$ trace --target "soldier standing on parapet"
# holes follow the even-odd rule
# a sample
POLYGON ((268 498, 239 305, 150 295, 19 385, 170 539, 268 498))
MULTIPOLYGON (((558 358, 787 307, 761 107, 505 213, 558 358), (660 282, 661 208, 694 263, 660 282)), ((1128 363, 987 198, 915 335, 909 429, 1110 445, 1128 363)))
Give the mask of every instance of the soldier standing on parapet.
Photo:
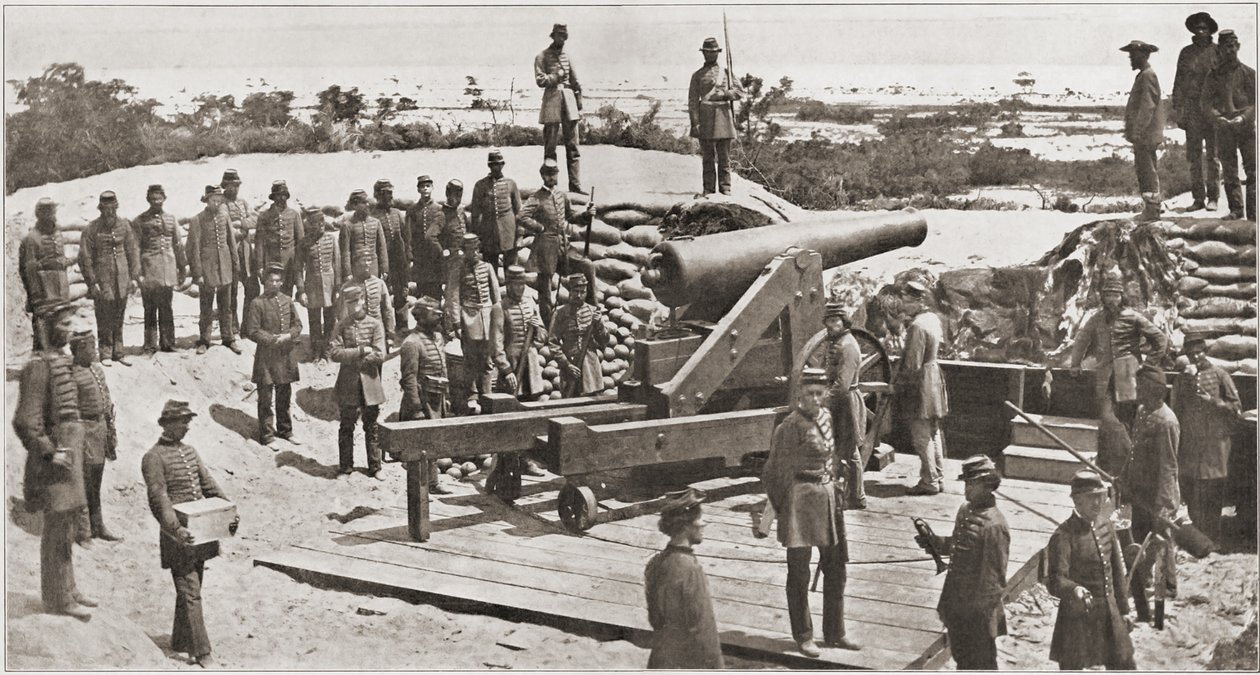
POLYGON ((326 364, 328 340, 335 326, 337 318, 337 294, 343 283, 337 227, 318 207, 309 206, 304 209, 306 238, 300 245, 299 253, 302 257, 303 277, 304 284, 298 300, 307 308, 310 331, 310 351, 312 360, 326 364))
POLYGON ((579 124, 582 101, 581 85, 568 54, 563 51, 568 36, 567 25, 555 24, 550 35, 552 42, 550 46, 539 53, 534 62, 535 79, 538 86, 544 89, 539 121, 544 126, 544 158, 555 160, 557 156, 556 147, 562 134, 565 145, 569 192, 582 192, 579 174, 579 124))
POLYGON ((499 149, 492 149, 488 154, 489 175, 480 179, 474 184, 469 211, 468 232, 480 237, 482 259, 498 268, 500 252, 503 258, 502 265, 507 266, 515 263, 517 254, 517 241, 518 215, 522 208, 522 203, 519 189, 515 181, 503 175, 504 157, 499 149))
POLYGON ((708 195, 720 190, 721 194, 731 194, 731 180, 729 161, 730 145, 735 133, 732 111, 732 102, 742 99, 743 93, 737 83, 731 80, 731 74, 717 63, 718 56, 722 51, 715 37, 705 39, 700 50, 704 55, 705 64, 692 75, 688 94, 688 108, 690 119, 690 136, 699 140, 702 153, 703 194, 708 195))
MULTIPOLYGON (((439 302, 432 297, 423 296, 414 303, 411 310, 417 327, 406 336, 400 348, 400 383, 403 395, 398 417, 400 422, 422 419, 441 419, 449 416, 449 380, 444 349, 446 341, 441 329, 442 314, 439 302)), ((441 486, 434 458, 429 467, 429 492, 436 494, 450 494, 449 490, 441 486)))
POLYGON ((230 304, 230 293, 239 265, 238 250, 231 225, 222 187, 210 185, 201 200, 208 205, 189 222, 186 249, 191 275, 197 285, 200 306, 199 325, 199 337, 196 350, 197 354, 204 354, 209 347, 214 308, 217 304, 220 335, 224 345, 237 354, 241 353, 233 332, 233 316, 230 304))
POLYGON ((231 283, 229 304, 231 309, 233 334, 239 336, 241 329, 241 321, 250 302, 261 293, 260 282, 253 258, 253 250, 256 225, 256 214, 247 201, 239 197, 241 180, 236 169, 226 169, 221 180, 229 222, 236 238, 236 253, 238 264, 234 279, 231 283), (244 289, 243 304, 238 293, 238 281, 244 289))
POLYGON ((377 422, 380 406, 385 400, 381 374, 381 366, 386 355, 385 330, 380 321, 367 314, 362 287, 351 285, 342 290, 342 295, 348 314, 338 322, 328 349, 331 359, 341 365, 334 389, 340 412, 340 423, 338 439, 339 453, 339 475, 349 475, 353 470, 353 442, 355 425, 361 418, 364 434, 367 457, 367 471, 370 476, 380 479, 381 459, 377 422))
POLYGON ((94 302, 97 322, 98 338, 102 360, 108 355, 116 362, 127 366, 131 365, 123 352, 123 324, 129 292, 136 289, 140 271, 139 248, 129 220, 117 218, 118 201, 114 192, 106 191, 100 195, 98 206, 101 216, 89 223, 80 240, 79 263, 90 297, 94 302))
POLYGON ((1238 58, 1239 42, 1233 30, 1224 30, 1219 34, 1218 63, 1204 84, 1202 94, 1203 113, 1216 128, 1219 154, 1222 164, 1225 189, 1230 213, 1223 219, 1241 219, 1256 221, 1256 166, 1255 155, 1256 133, 1255 102, 1256 74, 1253 68, 1241 63, 1238 58), (1238 157, 1240 157, 1246 177, 1246 200, 1244 204, 1242 191, 1238 178, 1238 157))
MULTIPOLYGON (((302 218, 299 212, 287 204, 291 196, 285 180, 273 181, 270 196, 273 204, 258 216, 254 242, 253 271, 261 281, 275 263, 284 268, 280 291, 293 298, 294 287, 301 288, 301 257, 296 253, 297 244, 305 238, 302 218)), ((250 330, 250 326, 242 325, 242 330, 247 334, 250 330)))
POLYGON ((596 305, 586 302, 588 281, 586 275, 575 273, 563 278, 569 295, 568 302, 556 309, 551 318, 548 331, 549 347, 560 368, 561 394, 566 397, 594 394, 604 389, 599 353, 609 342, 602 310, 596 305))
POLYGON ((1212 212, 1217 211, 1220 183, 1220 165, 1217 159, 1217 134, 1211 120, 1202 113, 1201 96, 1204 82, 1216 64, 1218 51, 1212 36, 1217 30, 1217 22, 1206 12, 1199 12, 1189 16, 1184 24, 1193 35, 1191 44, 1183 48, 1179 55, 1171 99, 1172 108, 1179 127, 1185 131, 1187 159, 1189 163, 1193 204, 1185 210, 1191 212, 1206 209, 1212 212))
POLYGON ((83 449, 83 469, 87 507, 83 510, 76 539, 81 545, 89 546, 92 537, 108 541, 119 541, 123 538, 112 534, 105 526, 101 505, 101 490, 106 460, 116 460, 117 438, 114 406, 104 371, 97 359, 97 351, 92 332, 84 329, 70 337, 74 365, 72 370, 77 387, 77 399, 85 435, 83 449))
POLYGON ((186 276, 187 262, 183 245, 180 239, 176 217, 163 211, 166 195, 161 185, 150 185, 146 197, 150 205, 150 209, 138 216, 133 222, 139 242, 141 271, 139 279, 144 310, 144 326, 145 330, 144 351, 145 355, 154 355, 159 348, 165 352, 175 352, 175 334, 172 305, 174 288, 183 284, 186 276))
POLYGON ((950 557, 950 563, 938 605, 938 612, 946 628, 950 649, 959 670, 997 670, 996 637, 1007 634, 1002 597, 1005 590, 1010 541, 1009 527, 996 504, 994 494, 1002 479, 989 456, 977 455, 965 460, 958 480, 963 480, 966 503, 959 508, 952 534, 946 537, 917 535, 914 540, 922 547, 950 557))
POLYGON ((1138 71, 1126 106, 1124 136, 1132 145, 1139 189, 1145 206, 1137 220, 1142 223, 1157 220, 1161 212, 1161 195, 1157 164, 1157 148, 1164 143, 1165 116, 1158 79, 1149 62, 1150 54, 1159 50, 1157 46, 1135 40, 1119 49, 1128 53, 1132 69, 1138 71))
POLYGON ((476 234, 465 234, 462 263, 451 266, 446 287, 446 306, 448 334, 459 336, 464 362, 465 381, 470 389, 466 407, 473 412, 479 412, 478 396, 491 393, 494 377, 492 362, 492 338, 491 319, 492 309, 500 300, 501 295, 494 268, 480 259, 480 241, 476 234))
POLYGON ((411 278, 412 231, 404 213, 393 205, 393 183, 386 179, 379 179, 374 185, 374 194, 375 202, 369 213, 381 223, 386 238, 389 261, 388 269, 381 268, 382 276, 387 283, 392 297, 393 324, 404 332, 408 323, 407 313, 408 283, 411 278))
POLYGON ((552 279, 557 270, 567 274, 572 271, 568 259, 569 239, 568 229, 570 224, 581 225, 589 223, 595 212, 595 204, 590 204, 583 212, 575 212, 566 192, 557 189, 559 168, 553 159, 545 159, 540 169, 543 186, 527 199, 519 214, 520 226, 534 234, 534 240, 531 255, 538 270, 535 285, 538 295, 539 309, 544 322, 550 322, 554 305, 552 279))
POLYGON ((19 245, 19 272, 26 295, 26 311, 31 314, 33 349, 37 352, 45 347, 45 327, 36 309, 45 301, 69 299, 69 287, 67 269, 73 262, 65 256, 65 240, 56 224, 56 202, 47 198, 40 198, 35 207, 36 223, 19 245))
POLYGON ((937 360, 943 335, 940 317, 927 306, 928 289, 914 280, 907 284, 903 307, 907 315, 913 317, 906 333, 905 347, 897 378, 897 395, 907 402, 912 446, 921 461, 919 482, 909 489, 907 494, 927 496, 938 494, 943 488, 944 457, 943 420, 949 413, 948 395, 944 377, 937 360))

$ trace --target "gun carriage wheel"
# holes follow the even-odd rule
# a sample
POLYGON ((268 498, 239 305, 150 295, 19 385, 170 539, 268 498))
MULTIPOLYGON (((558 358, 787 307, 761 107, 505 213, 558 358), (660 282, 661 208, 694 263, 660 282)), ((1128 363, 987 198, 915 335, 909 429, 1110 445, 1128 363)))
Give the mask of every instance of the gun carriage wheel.
POLYGON ((571 482, 567 482, 558 494, 558 510, 561 522, 568 529, 573 532, 581 532, 587 530, 594 524, 595 514, 598 507, 594 493, 589 487, 575 485, 571 482))

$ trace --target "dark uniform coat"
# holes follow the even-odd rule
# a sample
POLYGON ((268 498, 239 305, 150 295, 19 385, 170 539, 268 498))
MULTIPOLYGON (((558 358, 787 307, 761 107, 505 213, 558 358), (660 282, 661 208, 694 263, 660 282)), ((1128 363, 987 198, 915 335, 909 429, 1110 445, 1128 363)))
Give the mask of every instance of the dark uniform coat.
POLYGON ((79 416, 78 389, 73 374, 71 357, 59 351, 37 352, 24 367, 20 377, 18 400, 13 420, 14 431, 27 452, 24 480, 24 498, 28 511, 44 510, 58 512, 74 511, 87 505, 82 466, 82 448, 84 440, 84 428, 79 416), (68 451, 71 460, 69 468, 58 467, 50 461, 59 448, 68 451))
POLYGON ((226 211, 212 212, 208 208, 202 210, 190 221, 186 248, 191 275, 195 278, 202 277, 202 285, 208 288, 215 288, 234 283, 239 262, 235 235, 230 225, 229 217, 226 211))
POLYGON ((827 376, 831 384, 828 389, 835 428, 835 444, 842 454, 858 446, 865 435, 867 412, 862 394, 856 389, 860 378, 861 354, 857 339, 847 330, 843 335, 828 344, 826 367, 827 376))
POLYGON ((1242 115, 1243 123, 1238 132, 1248 139, 1254 135, 1255 123, 1255 96, 1256 76, 1254 68, 1241 63, 1234 65, 1222 65, 1217 67, 1210 73, 1201 93, 1202 112, 1208 120, 1215 123, 1220 118, 1231 118, 1242 115))
POLYGON ((444 284, 446 277, 446 262, 452 253, 460 250, 462 239, 467 230, 467 216, 462 206, 453 207, 430 200, 412 206, 407 213, 408 228, 410 232, 413 267, 413 279, 418 284, 444 284))
POLYGON ((645 588, 649 623, 653 629, 652 646, 647 667, 651 669, 723 669, 724 665, 720 641, 705 573, 690 548, 670 545, 651 559, 645 570, 645 588))
POLYGON ((243 324, 248 327, 248 338, 257 344, 251 381, 259 385, 289 384, 300 380, 295 348, 302 331, 302 325, 295 302, 282 292, 269 296, 265 294, 253 299, 249 305, 247 319, 243 324), (277 343, 277 337, 287 333, 291 339, 285 343, 277 343))
POLYGON ((934 312, 924 311, 914 317, 907 331, 903 359, 898 372, 898 394, 905 397, 905 404, 910 415, 918 419, 940 419, 949 415, 948 394, 945 381, 937 359, 943 335, 941 320, 934 312))
POLYGON ((1214 365, 1208 368, 1201 368, 1196 375, 1182 375, 1181 390, 1178 400, 1179 408, 1176 414, 1181 430, 1178 454, 1178 469, 1181 477, 1199 480, 1211 480, 1227 478, 1234 421, 1241 409, 1240 399, 1231 376, 1222 369, 1214 365))
POLYGON ((43 231, 37 226, 30 230, 19 245, 19 272, 27 297, 27 311, 34 311, 35 307, 45 300, 54 298, 67 299, 69 290, 67 267, 72 263, 65 255, 65 242, 62 233, 55 227, 48 231, 43 231))
POLYGON ((253 267, 249 272, 262 278, 262 273, 272 264, 278 263, 285 266, 284 284, 301 286, 301 256, 296 253, 297 244, 305 239, 303 220, 298 211, 290 207, 281 210, 274 205, 259 214, 254 239, 253 267))
POLYGON ((380 221, 370 215, 363 220, 356 220, 353 211, 340 219, 339 224, 340 233, 339 238, 343 277, 348 279, 352 276, 354 256, 361 250, 367 250, 371 259, 368 268, 370 275, 379 277, 383 271, 389 272, 389 253, 386 233, 380 221))
POLYGON ((950 555, 950 563, 938 604, 938 613, 949 631, 979 631, 988 638, 1007 634, 1002 597, 1005 588, 1010 542, 1009 528, 1002 513, 997 509, 994 498, 990 497, 976 504, 965 503, 958 510, 952 535, 941 541, 943 552, 950 555))
MULTIPOLYGON (((344 282, 342 288, 352 285, 357 285, 364 289, 363 297, 368 316, 372 317, 381 322, 387 334, 393 334, 396 328, 394 313, 390 310, 391 304, 391 297, 387 284, 377 276, 370 276, 366 279, 361 280, 352 278, 344 282)), ((344 314, 348 314, 349 307, 342 307, 339 313, 340 317, 344 319, 344 314)))
POLYGON ((1079 670, 1099 665, 1117 665, 1133 660, 1133 648, 1123 616, 1128 613, 1128 586, 1123 554, 1112 523, 1104 519, 1093 526, 1074 512, 1052 535, 1047 550, 1048 574, 1046 581, 1047 590, 1060 600, 1050 651, 1050 659, 1059 663, 1062 669, 1079 670), (1075 595, 1075 589, 1080 586, 1087 588, 1094 598, 1092 607, 1088 612, 1075 595))
POLYGON ((774 431, 769 457, 762 473, 762 479, 767 495, 777 514, 777 537, 786 548, 840 546, 842 559, 847 561, 847 543, 841 510, 843 506, 843 485, 836 479, 837 473, 834 441, 829 410, 820 409, 817 419, 809 419, 798 409, 794 409, 774 431))
POLYGON ((417 330, 412 332, 404 339, 400 348, 400 384, 403 395, 400 411, 400 419, 417 419, 425 408, 421 393, 442 396, 448 393, 448 373, 444 350, 446 340, 439 329, 430 334, 417 330))
POLYGON ((1178 117, 1178 126, 1182 129, 1191 129, 1193 123, 1203 118, 1200 100, 1204 81, 1215 66, 1217 59, 1216 47, 1210 36, 1202 39, 1195 35, 1191 44, 1183 48, 1179 54, 1171 99, 1171 104, 1178 117))
POLYGON ((380 222, 384 231, 388 251, 389 269, 384 270, 390 277, 390 285, 396 289, 400 284, 405 287, 410 275, 412 248, 412 231, 404 213, 399 209, 391 207, 386 210, 375 206, 370 209, 370 214, 380 222))
POLYGON ((381 365, 363 362, 363 357, 369 350, 374 350, 383 358, 386 353, 385 329, 380 320, 368 315, 358 321, 351 316, 339 321, 333 332, 329 345, 329 355, 332 360, 341 364, 334 389, 336 399, 339 405, 346 406, 362 405, 371 406, 384 404, 385 398, 381 377, 381 365))
MULTIPOLYGON (((735 128, 731 113, 732 107, 729 102, 711 100, 712 94, 715 88, 725 88, 728 80, 727 71, 716 63, 712 65, 704 65, 693 74, 690 81, 688 100, 688 108, 691 126, 696 129, 695 138, 709 140, 733 139, 735 135, 735 128)), ((738 88, 738 82, 730 80, 733 89, 738 88)))
POLYGON ((97 218, 88 225, 81 238, 79 252, 79 265, 88 288, 94 290, 99 283, 101 291, 100 300, 119 300, 127 297, 130 282, 137 279, 140 272, 139 246, 128 220, 116 217, 111 227, 106 227, 102 218, 97 218))
POLYGON ((186 444, 162 439, 144 455, 141 467, 146 486, 150 508, 160 527, 159 543, 162 568, 180 568, 219 556, 219 543, 215 541, 190 547, 177 538, 177 532, 182 526, 173 507, 176 504, 213 497, 226 498, 194 449, 186 444))
POLYGON ((303 289, 307 296, 306 307, 311 308, 333 307, 336 294, 343 283, 343 269, 337 231, 334 227, 323 230, 317 237, 306 239, 301 249, 304 284, 303 289))
MULTIPOLYGON (((582 376, 580 394, 604 390, 600 352, 609 342, 602 311, 593 304, 582 302, 576 310, 573 303, 565 303, 554 310, 548 332, 548 341, 553 357, 559 364, 562 374, 567 372, 568 363, 581 363, 582 376), (591 336, 586 354, 579 354, 582 341, 589 327, 591 336)), ((568 378, 565 373, 561 380, 568 378)))
POLYGON ((493 307, 501 298, 496 274, 493 267, 485 261, 480 261, 470 268, 461 260, 451 265, 445 290, 447 319, 450 329, 459 331, 465 340, 489 340, 491 336, 491 316, 493 307))
POLYGON ((1162 97, 1158 79, 1153 69, 1148 64, 1137 73, 1126 107, 1124 129, 1124 138, 1135 145, 1152 146, 1162 145, 1164 141, 1165 113, 1162 103, 1162 97))
POLYGON ((88 367, 73 365, 73 373, 77 388, 80 414, 85 434, 83 449, 83 464, 88 465, 103 465, 107 459, 116 459, 116 436, 114 406, 103 368, 99 362, 94 362, 88 367))
POLYGON ((580 116, 576 96, 581 94, 581 86, 568 54, 561 49, 557 50, 549 46, 537 55, 534 62, 534 70, 536 85, 544 89, 539 118, 539 124, 560 123, 567 120, 576 121, 580 116))
POLYGON ((469 232, 477 234, 483 242, 497 236, 498 250, 503 251, 510 250, 516 245, 517 225, 517 214, 522 210, 522 202, 519 189, 512 179, 505 177, 495 179, 488 175, 477 181, 474 185, 469 209, 470 213, 469 232))
POLYGON ((1163 511, 1170 514, 1176 511, 1181 502, 1177 461, 1180 433, 1179 422, 1169 407, 1161 402, 1155 410, 1140 406, 1135 419, 1132 437, 1133 443, 1130 459, 1122 475, 1125 496, 1138 508, 1153 516, 1163 511))
POLYGON ((256 263, 254 259, 254 244, 257 221, 257 214, 244 199, 225 201, 230 223, 234 229, 237 242, 235 246, 238 261, 237 280, 244 281, 257 277, 258 272, 256 263))
POLYGON ((1104 309, 1099 309, 1088 318, 1073 343, 1071 363, 1073 367, 1079 366, 1085 357, 1092 355, 1097 361, 1096 392, 1105 392, 1110 376, 1115 375, 1115 393, 1118 400, 1132 400, 1136 395, 1136 372, 1143 355, 1149 356, 1162 353, 1166 347, 1166 337, 1143 314, 1124 306, 1113 320, 1104 309))
POLYGON ((518 302, 505 295, 501 302, 492 307, 492 341, 494 349, 494 361, 501 374, 516 373, 522 358, 526 359, 523 380, 520 384, 522 392, 537 394, 542 393, 543 383, 542 369, 543 365, 537 349, 547 343, 547 331, 543 324, 537 304, 530 298, 524 297, 518 302), (528 326, 534 326, 534 335, 530 344, 524 344, 528 326))
POLYGON ((146 211, 135 218, 132 226, 139 240, 140 264, 141 275, 144 279, 143 288, 148 289, 173 287, 182 283, 186 274, 187 262, 183 244, 180 239, 177 220, 173 215, 164 212, 156 214, 146 211))

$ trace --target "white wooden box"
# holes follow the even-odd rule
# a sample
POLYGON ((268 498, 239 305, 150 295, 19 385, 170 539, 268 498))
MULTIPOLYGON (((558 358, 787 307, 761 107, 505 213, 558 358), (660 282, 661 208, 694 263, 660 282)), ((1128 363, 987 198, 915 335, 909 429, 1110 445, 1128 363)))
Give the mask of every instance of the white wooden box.
POLYGON ((194 535, 193 545, 198 545, 232 537, 229 526, 237 518, 237 510, 235 504, 217 497, 180 503, 173 506, 182 525, 194 535))

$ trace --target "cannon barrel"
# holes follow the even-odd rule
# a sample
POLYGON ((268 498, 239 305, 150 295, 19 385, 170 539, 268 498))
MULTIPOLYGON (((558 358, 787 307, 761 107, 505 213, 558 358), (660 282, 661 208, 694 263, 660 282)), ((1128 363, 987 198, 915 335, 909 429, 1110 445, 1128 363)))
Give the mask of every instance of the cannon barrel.
POLYGON ((659 302, 671 308, 702 302, 707 314, 723 313, 733 305, 774 257, 792 247, 817 251, 822 257, 824 270, 906 246, 917 246, 925 240, 927 229, 925 218, 911 208, 902 211, 845 218, 828 217, 662 242, 653 249, 648 267, 642 274, 643 283, 653 290, 659 302))

